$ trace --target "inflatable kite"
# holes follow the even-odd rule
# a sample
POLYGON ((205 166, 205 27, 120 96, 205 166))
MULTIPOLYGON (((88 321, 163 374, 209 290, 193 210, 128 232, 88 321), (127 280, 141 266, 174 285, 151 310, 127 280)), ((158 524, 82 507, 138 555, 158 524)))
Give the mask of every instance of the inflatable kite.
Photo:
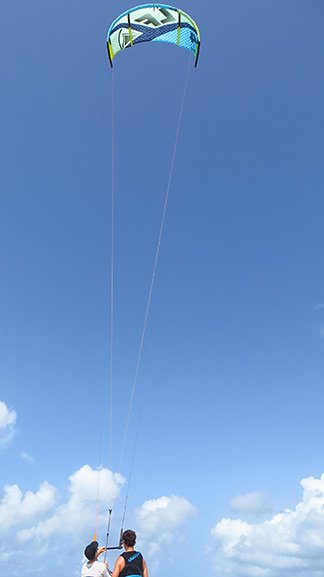
POLYGON ((180 9, 168 5, 160 4, 145 4, 133 8, 120 15, 112 24, 107 35, 107 46, 110 64, 113 66, 113 60, 117 53, 125 49, 140 43, 147 42, 167 42, 188 49, 194 54, 196 67, 198 61, 200 45, 200 35, 199 28, 191 17, 180 9))

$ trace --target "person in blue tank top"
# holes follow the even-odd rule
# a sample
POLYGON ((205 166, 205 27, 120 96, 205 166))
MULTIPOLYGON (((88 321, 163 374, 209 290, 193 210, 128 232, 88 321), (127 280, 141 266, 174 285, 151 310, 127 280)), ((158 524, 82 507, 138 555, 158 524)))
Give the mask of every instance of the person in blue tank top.
POLYGON ((118 557, 113 570, 112 577, 148 577, 148 571, 146 563, 141 553, 134 550, 134 548, 136 541, 136 533, 132 530, 127 530, 123 532, 122 541, 125 551, 125 552, 118 557))

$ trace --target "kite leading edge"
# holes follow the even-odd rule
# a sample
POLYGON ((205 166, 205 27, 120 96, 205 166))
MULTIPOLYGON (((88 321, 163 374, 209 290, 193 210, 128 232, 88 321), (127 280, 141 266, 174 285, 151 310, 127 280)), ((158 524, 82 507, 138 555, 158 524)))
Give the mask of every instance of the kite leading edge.
POLYGON ((107 36, 107 45, 109 60, 112 67, 113 65, 113 60, 117 53, 127 48, 143 42, 147 42, 158 41, 171 43, 189 50, 194 54, 195 60, 195 66, 197 66, 200 47, 200 32, 198 27, 194 20, 187 14, 178 8, 162 4, 143 4, 135 7, 123 13, 113 22, 108 31, 107 36))

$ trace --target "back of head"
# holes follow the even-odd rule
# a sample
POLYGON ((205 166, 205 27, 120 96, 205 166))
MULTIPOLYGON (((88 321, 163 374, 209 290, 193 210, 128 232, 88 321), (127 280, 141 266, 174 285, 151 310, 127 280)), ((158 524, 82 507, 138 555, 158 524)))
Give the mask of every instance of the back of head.
POLYGON ((96 541, 92 541, 85 549, 84 554, 86 558, 90 561, 94 561, 96 557, 96 555, 98 548, 98 542, 96 541))
POLYGON ((123 543, 127 546, 132 547, 135 545, 136 541, 136 534, 132 529, 131 531, 130 529, 123 532, 122 539, 123 543))

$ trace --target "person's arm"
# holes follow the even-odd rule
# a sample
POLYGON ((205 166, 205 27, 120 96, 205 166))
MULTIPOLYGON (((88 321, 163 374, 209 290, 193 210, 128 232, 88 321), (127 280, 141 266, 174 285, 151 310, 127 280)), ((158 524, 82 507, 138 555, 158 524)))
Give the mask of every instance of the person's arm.
POLYGON ((125 561, 123 557, 119 556, 116 561, 115 564, 112 575, 112 577, 119 577, 120 574, 123 569, 124 569, 125 565, 125 561))
POLYGON ((97 550, 95 558, 97 560, 100 555, 106 550, 106 547, 102 546, 103 547, 99 547, 97 550))
POLYGON ((148 577, 148 570, 147 565, 143 557, 143 577, 148 577))

